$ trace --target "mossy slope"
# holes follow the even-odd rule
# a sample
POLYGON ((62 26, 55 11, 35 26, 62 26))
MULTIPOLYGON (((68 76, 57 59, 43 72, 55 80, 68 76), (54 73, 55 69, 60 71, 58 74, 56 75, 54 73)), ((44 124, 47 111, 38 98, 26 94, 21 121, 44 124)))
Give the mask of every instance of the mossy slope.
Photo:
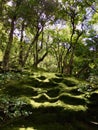
MULTIPOLYGON (((98 116, 94 113, 98 112, 97 109, 98 102, 95 102, 95 100, 98 95, 96 92, 91 92, 91 97, 89 92, 89 98, 88 96, 88 92, 77 91, 79 90, 78 86, 81 82, 77 80, 74 78, 69 77, 65 77, 61 75, 60 76, 56 74, 52 73, 46 73, 48 72, 42 73, 36 72, 36 73, 24 76, 24 78, 20 78, 19 80, 10 80, 4 87, 1 91, 2 94, 9 95, 11 99, 14 98, 21 99, 27 103, 21 107, 20 111, 25 111, 30 113, 26 115, 22 114, 19 117, 11 118, 6 119, 6 121, 2 121, 2 123, 0 123, 1 127, 2 130, 44 130, 79 130, 77 129, 86 130, 97 130, 97 124, 98 120, 97 118, 98 116), (94 106, 96 106, 96 110, 95 108, 94 106)), ((14 110, 13 113, 15 112, 14 110)))

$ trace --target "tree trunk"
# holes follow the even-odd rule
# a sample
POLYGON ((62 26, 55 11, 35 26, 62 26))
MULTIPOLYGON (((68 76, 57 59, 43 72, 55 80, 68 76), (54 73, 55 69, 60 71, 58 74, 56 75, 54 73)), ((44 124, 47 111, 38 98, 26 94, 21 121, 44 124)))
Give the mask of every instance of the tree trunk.
MULTIPOLYGON (((62 74, 63 72, 66 76, 67 75, 69 70, 68 64, 67 61, 68 63, 68 58, 70 51, 69 47, 68 49, 65 56, 64 57, 63 61, 62 74)), ((70 48, 71 48, 71 47, 70 46, 70 48)))
POLYGON ((10 54, 13 40, 14 27, 14 23, 16 20, 16 16, 14 16, 11 22, 11 29, 9 34, 9 38, 6 48, 3 58, 3 70, 6 70, 4 71, 9 70, 9 66, 10 54))
POLYGON ((24 26, 24 21, 22 24, 21 32, 20 45, 19 60, 19 63, 22 67, 23 65, 23 42, 22 44, 23 40, 23 36, 24 26))
POLYGON ((35 50, 34 61, 34 65, 33 65, 35 69, 37 69, 38 61, 38 39, 35 44, 35 50))
POLYGON ((41 32, 38 31, 40 30, 38 30, 33 40, 28 49, 26 54, 22 63, 23 63, 22 66, 24 67, 25 64, 27 60, 32 47, 36 41, 37 41, 39 36, 41 32))
POLYGON ((69 69, 68 74, 71 75, 72 75, 73 67, 73 63, 74 59, 73 61, 74 57, 74 55, 75 45, 72 49, 72 51, 69 62, 68 67, 69 67, 68 71, 69 69))

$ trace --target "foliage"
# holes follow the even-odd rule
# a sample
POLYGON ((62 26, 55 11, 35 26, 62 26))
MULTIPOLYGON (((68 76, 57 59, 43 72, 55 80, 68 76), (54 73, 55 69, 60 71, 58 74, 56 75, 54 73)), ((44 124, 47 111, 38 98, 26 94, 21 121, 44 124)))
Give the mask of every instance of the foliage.
POLYGON ((21 78, 21 74, 20 73, 16 73, 16 74, 13 72, 6 72, 8 73, 0 74, 0 84, 3 85, 7 84, 10 80, 16 80, 14 79, 19 80, 21 78))
POLYGON ((13 98, 8 95, 0 95, 0 119, 2 122, 6 121, 6 118, 8 120, 23 116, 27 116, 31 114, 31 112, 24 109, 22 108, 27 105, 27 102, 22 99, 18 99, 14 97, 13 98))
POLYGON ((88 81, 92 84, 96 85, 97 87, 98 83, 98 76, 96 75, 90 75, 88 79, 86 80, 88 81))
POLYGON ((78 91, 85 93, 85 92, 89 92, 93 91, 93 87, 89 84, 85 83, 82 83, 78 85, 78 91))
MULTIPOLYGON (((18 67, 23 68, 27 66, 33 67, 38 68, 36 67, 41 67, 49 70, 50 71, 56 71, 70 75, 72 74, 79 73, 80 70, 79 65, 83 70, 84 66, 80 65, 89 58, 91 61, 94 60, 94 64, 96 67, 97 62, 96 58, 93 57, 97 57, 97 50, 95 55, 95 50, 90 50, 93 48, 97 48, 97 39, 95 34, 95 30, 97 15, 97 2, 91 1, 90 2, 86 1, 80 2, 82 1, 72 1, 74 0, 69 1, 63 0, 62 2, 58 1, 51 1, 47 0, 41 1, 37 0, 29 1, 25 1, 12 0, 10 1, 1 1, 1 6, 2 12, 1 10, 0 25, 0 52, 1 56, 0 59, 2 60, 1 69, 5 70, 10 70, 10 68, 18 69, 18 67), (78 60, 74 57, 81 59, 81 62, 78 60), (50 60, 45 60, 49 58, 50 60)), ((88 63, 92 64, 93 62, 88 63)), ((87 73, 89 72, 84 72, 87 73)))

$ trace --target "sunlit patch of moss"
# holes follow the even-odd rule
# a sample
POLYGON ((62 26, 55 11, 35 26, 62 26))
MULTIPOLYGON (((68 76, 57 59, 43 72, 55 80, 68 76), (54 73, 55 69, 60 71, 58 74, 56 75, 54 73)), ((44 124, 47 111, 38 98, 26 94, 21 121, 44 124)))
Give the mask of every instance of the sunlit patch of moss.
POLYGON ((42 102, 49 101, 55 100, 53 101, 58 100, 58 97, 54 97, 54 98, 49 97, 46 93, 43 93, 36 96, 34 96, 31 98, 35 100, 36 101, 41 102, 44 101, 42 102))
POLYGON ((39 95, 35 98, 32 98, 37 102, 41 102, 41 103, 49 100, 49 97, 45 94, 41 94, 39 95))
POLYGON ((29 128, 19 128, 19 130, 38 130, 32 127, 27 127, 29 128))
POLYGON ((69 92, 70 93, 64 92, 62 92, 58 97, 64 96, 68 96, 72 98, 76 98, 83 99, 84 97, 84 95, 73 95, 69 92))
POLYGON ((79 79, 77 79, 74 77, 67 77, 67 79, 76 83, 76 84, 80 83, 79 79))
POLYGON ((55 73, 41 72, 40 71, 38 72, 34 72, 34 77, 37 77, 44 76, 48 78, 51 78, 56 77, 55 74, 55 73))
POLYGON ((91 93, 95 93, 98 94, 98 89, 93 92, 91 93))
POLYGON ((7 127, 4 129, 3 127, 3 130, 38 130, 33 127, 26 127, 28 128, 23 127, 19 126, 21 127, 10 126, 10 127, 11 128, 7 127))
POLYGON ((31 103, 32 107, 36 108, 43 107, 56 107, 54 108, 58 107, 61 107, 65 109, 66 110, 80 111, 81 110, 86 111, 87 108, 86 105, 72 105, 62 102, 64 101, 59 100, 55 102, 51 103, 46 101, 47 102, 42 103, 38 102, 40 103, 33 101, 35 100, 30 100, 30 105, 31 103))

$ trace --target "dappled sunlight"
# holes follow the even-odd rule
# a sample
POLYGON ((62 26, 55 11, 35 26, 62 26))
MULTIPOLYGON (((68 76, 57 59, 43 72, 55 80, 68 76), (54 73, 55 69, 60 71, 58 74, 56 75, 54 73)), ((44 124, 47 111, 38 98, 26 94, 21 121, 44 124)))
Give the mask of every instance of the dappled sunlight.
POLYGON ((19 130, 38 130, 32 127, 27 127, 29 128, 19 128, 19 130))
MULTIPOLYGON (((96 104, 95 100, 98 95, 98 92, 96 88, 96 90, 91 92, 87 91, 83 92, 82 91, 78 91, 79 89, 79 83, 81 86, 82 81, 80 81, 74 78, 70 77, 65 77, 57 76, 57 74, 51 73, 53 74, 49 73, 34 72, 32 75, 24 76, 24 78, 18 81, 17 80, 13 80, 3 87, 5 88, 0 90, 2 94, 4 93, 8 95, 9 97, 9 101, 10 109, 13 113, 10 113, 14 116, 16 116, 16 121, 11 121, 16 124, 12 124, 13 130, 36 130, 40 130, 40 127, 42 127, 42 130, 46 130, 48 125, 44 125, 48 123, 49 123, 52 130, 54 130, 54 128, 53 124, 51 123, 58 124, 54 127, 56 128, 60 128, 60 130, 65 128, 64 124, 66 124, 66 122, 72 122, 73 124, 74 120, 76 120, 76 122, 80 115, 81 117, 81 121, 82 119, 84 120, 85 115, 91 112, 92 112, 92 106, 91 102, 93 101, 96 104), (15 99, 11 103, 10 100, 15 99), (14 125, 16 126, 15 129, 14 129, 14 125), (69 116, 72 115, 71 117, 69 116)), ((10 130, 10 123, 6 126, 6 130, 10 130)), ((97 118, 95 121, 95 119, 91 117, 90 121, 95 122, 97 122, 97 118)), ((93 112, 97 110, 97 108, 93 108, 93 112)), ((83 88, 84 86, 86 84, 83 84, 83 88)))
POLYGON ((84 105, 72 105, 65 103, 64 102, 59 100, 53 103, 47 102, 47 101, 43 103, 39 103, 34 101, 35 100, 30 100, 30 104, 31 104, 33 108, 47 107, 60 107, 66 109, 64 110, 68 109, 66 110, 80 111, 81 110, 86 111, 87 107, 84 105))
POLYGON ((98 94, 98 90, 93 91, 95 92, 91 92, 94 93, 98 94))
POLYGON ((44 72, 40 71, 42 72, 38 71, 40 72, 34 72, 34 77, 37 77, 44 76, 48 78, 51 78, 56 77, 55 74, 55 73, 44 72))
POLYGON ((83 95, 75 95, 75 96, 71 94, 70 95, 70 91, 69 93, 65 92, 66 93, 62 92, 59 96, 60 97, 61 96, 65 96, 63 95, 75 98, 78 98, 83 99, 83 95))
POLYGON ((32 99, 37 99, 41 97, 42 96, 46 97, 48 99, 53 99, 51 98, 46 94, 44 93, 42 94, 40 94, 36 96, 33 96, 32 99))
MULTIPOLYGON (((81 81, 78 80, 74 77, 67 77, 68 80, 76 82, 77 84, 81 81)), ((66 79, 66 78, 65 77, 65 79, 66 79)))

